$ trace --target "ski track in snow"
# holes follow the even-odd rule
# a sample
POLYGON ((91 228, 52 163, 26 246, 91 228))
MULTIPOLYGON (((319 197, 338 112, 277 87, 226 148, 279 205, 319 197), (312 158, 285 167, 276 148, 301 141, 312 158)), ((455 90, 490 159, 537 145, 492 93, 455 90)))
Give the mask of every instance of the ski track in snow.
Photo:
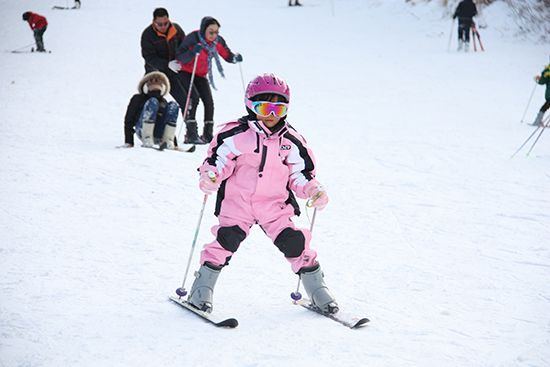
MULTIPOLYGON (((546 63, 548 47, 512 37, 514 27, 503 4, 497 3, 483 12, 488 28, 480 30, 487 52, 463 54, 446 51, 450 22, 436 5, 409 6, 398 0, 378 1, 343 0, 331 2, 306 0, 303 8, 289 8, 284 1, 254 1, 164 2, 172 17, 188 33, 197 28, 203 15, 216 16, 222 24, 221 33, 233 50, 243 53, 245 82, 259 72, 272 71, 286 77, 293 91, 289 120, 306 137, 318 160, 318 179, 326 186, 332 202, 317 218, 312 245, 318 252, 328 283, 343 309, 372 319, 362 330, 350 330, 290 303, 297 279, 280 253, 256 227, 220 276, 215 295, 215 313, 240 320, 237 330, 218 330, 168 301, 168 295, 180 286, 202 201, 195 170, 205 157, 204 146, 192 154, 138 149, 113 149, 122 142, 124 110, 144 70, 138 42, 156 4, 139 1, 132 6, 104 0, 85 2, 79 11, 53 11, 50 4, 31 0, 22 5, 0 0, 5 17, 0 29, 3 51, 32 42, 32 34, 20 14, 30 9, 46 16, 50 24, 43 40, 52 54, 1 54, 0 99, 3 107, 1 156, 0 209, 0 366, 125 366, 129 365, 200 366, 284 366, 297 364, 331 366, 550 366, 550 191, 549 186, 550 150, 548 136, 543 136, 528 158, 524 151, 509 159, 533 128, 519 123, 533 86, 532 78, 546 63)), ((217 124, 244 115, 239 67, 224 63, 225 81, 214 72, 219 91, 214 92, 217 124)), ((208 201, 195 255, 211 237, 213 200, 208 201)), ((543 101, 544 87, 538 87, 525 119, 530 122, 543 101)), ((296 222, 309 227, 305 212, 296 222)))

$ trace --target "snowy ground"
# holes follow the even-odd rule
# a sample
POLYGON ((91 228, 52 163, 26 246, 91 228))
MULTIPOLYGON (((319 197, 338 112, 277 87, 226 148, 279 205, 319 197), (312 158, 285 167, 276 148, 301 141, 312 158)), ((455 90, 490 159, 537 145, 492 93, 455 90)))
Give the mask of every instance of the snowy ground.
MULTIPOLYGON (((548 46, 517 39, 504 5, 499 3, 483 12, 488 27, 481 32, 487 52, 463 54, 446 51, 451 22, 436 5, 408 6, 397 0, 305 0, 303 8, 287 8, 285 0, 182 1, 147 2, 85 1, 80 11, 53 11, 44 1, 0 1, 4 16, 0 29, 1 51, 11 50, 32 42, 32 34, 20 17, 27 9, 46 15, 50 23, 44 41, 51 54, 0 54, 1 149, 0 162, 0 366, 284 366, 296 364, 330 366, 550 366, 550 139, 544 134, 531 155, 508 158, 534 129, 519 122, 534 84, 533 78, 548 61, 548 46), (122 121, 126 106, 143 71, 138 39, 158 5, 167 6, 172 18, 188 32, 197 29, 202 15, 217 16, 229 46, 244 55, 243 72, 246 81, 259 72, 272 71, 286 78, 292 89, 291 121, 307 138, 318 158, 318 178, 328 189, 332 202, 317 218, 312 245, 318 250, 328 283, 343 308, 368 315, 372 321, 365 329, 353 331, 290 304, 289 295, 297 281, 283 257, 257 227, 219 278, 215 299, 215 312, 240 319, 236 330, 217 330, 166 300, 180 284, 202 201, 195 170, 205 156, 204 146, 194 154, 113 148, 123 142, 122 121)), ((227 80, 217 77, 216 118, 218 124, 244 114, 239 66, 224 64, 227 80)), ((199 237, 200 246, 211 239, 208 228, 215 223, 210 200, 199 237)), ((543 100, 544 87, 538 87, 525 120, 531 121, 543 100)), ((305 214, 297 222, 308 227, 305 214)))

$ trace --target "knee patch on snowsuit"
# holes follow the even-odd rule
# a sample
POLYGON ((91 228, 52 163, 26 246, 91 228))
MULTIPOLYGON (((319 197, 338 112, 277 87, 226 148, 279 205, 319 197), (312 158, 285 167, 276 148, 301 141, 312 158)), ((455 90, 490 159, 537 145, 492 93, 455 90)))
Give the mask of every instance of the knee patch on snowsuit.
POLYGON ((216 239, 219 244, 225 249, 232 252, 236 252, 240 244, 246 237, 246 233, 237 225, 229 227, 222 227, 218 229, 216 239))
POLYGON ((305 236, 301 231, 293 229, 289 227, 283 230, 276 238, 274 242, 278 249, 283 253, 285 257, 290 258, 299 257, 304 250, 305 246, 305 236))

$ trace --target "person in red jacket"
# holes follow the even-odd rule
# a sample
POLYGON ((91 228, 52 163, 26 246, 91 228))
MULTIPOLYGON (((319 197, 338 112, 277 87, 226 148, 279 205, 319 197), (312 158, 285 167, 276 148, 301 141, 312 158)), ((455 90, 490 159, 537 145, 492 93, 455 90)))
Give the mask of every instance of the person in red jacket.
POLYGON ((38 53, 39 52, 45 52, 44 44, 43 39, 43 35, 47 28, 48 23, 45 17, 36 13, 28 11, 22 14, 22 19, 28 22, 30 27, 33 31, 38 53))
POLYGON ((214 61, 220 74, 224 77, 223 68, 220 61, 220 55, 226 62, 233 63, 242 62, 242 56, 231 51, 224 40, 219 34, 220 23, 215 18, 207 16, 202 19, 200 29, 190 33, 180 45, 176 53, 176 60, 170 61, 169 66, 174 72, 178 72, 185 88, 190 85, 194 68, 195 58, 198 57, 195 72, 188 111, 184 111, 186 128, 186 133, 184 143, 189 144, 206 144, 212 140, 213 128, 214 105, 210 85, 215 89, 212 70, 214 61), (204 108, 204 128, 202 136, 198 137, 197 123, 195 116, 199 100, 203 100, 204 108))

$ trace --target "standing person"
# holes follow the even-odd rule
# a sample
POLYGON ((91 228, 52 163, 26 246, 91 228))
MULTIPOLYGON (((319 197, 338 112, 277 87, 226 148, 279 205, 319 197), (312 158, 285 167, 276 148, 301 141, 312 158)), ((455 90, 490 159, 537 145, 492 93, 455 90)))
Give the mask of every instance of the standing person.
POLYGON ((302 198, 309 198, 308 205, 322 210, 328 202, 327 194, 315 177, 315 159, 302 136, 288 124, 286 119, 291 92, 285 81, 272 74, 264 74, 256 77, 249 83, 245 93, 245 99, 248 114, 237 121, 227 123, 217 134, 210 144, 207 157, 199 169, 200 175, 199 187, 206 195, 218 191, 215 212, 220 224, 211 228, 216 240, 204 246, 201 253, 200 266, 187 301, 201 310, 211 312, 214 286, 222 268, 227 265, 241 243, 247 236, 252 225, 258 224, 290 263, 293 272, 299 275, 312 303, 324 312, 334 313, 338 311, 338 305, 325 284, 316 251, 310 248, 311 233, 308 229, 296 228, 291 219, 294 215, 299 215, 299 208, 293 193, 302 198))
POLYGON ((535 76, 535 80, 538 84, 542 85, 546 85, 545 98, 545 103, 541 107, 537 115, 535 120, 531 125, 538 126, 543 126, 543 117, 545 113, 550 107, 550 64, 545 68, 540 75, 535 76))
POLYGON ((458 17, 458 51, 463 50, 467 52, 469 50, 470 32, 470 27, 474 24, 473 19, 474 16, 477 15, 477 10, 476 6, 472 0, 462 0, 458 5, 453 16, 453 20, 458 17))
POLYGON ((142 147, 151 147, 155 144, 159 144, 166 143, 167 149, 174 149, 175 145, 174 143, 177 117, 179 110, 177 103, 173 102, 169 102, 163 97, 170 92, 170 84, 169 80, 165 74, 156 70, 145 75, 140 81, 138 85, 138 93, 133 95, 128 105, 124 121, 125 144, 122 147, 130 148, 134 146, 134 132, 142 142, 142 147))
POLYGON ((185 143, 202 144, 209 143, 212 139, 214 120, 214 103, 210 86, 216 89, 213 77, 212 65, 214 61, 220 74, 224 77, 223 68, 220 61, 220 56, 229 63, 237 63, 243 60, 242 56, 238 53, 234 53, 230 50, 222 36, 219 35, 220 24, 215 18, 207 16, 201 20, 200 29, 190 33, 180 46, 177 52, 177 61, 170 62, 170 67, 173 71, 178 72, 186 88, 190 85, 195 63, 195 58, 197 58, 189 109, 187 112, 185 121, 186 127, 185 143), (202 137, 198 137, 198 128, 196 118, 196 111, 200 98, 204 105, 204 124, 202 137))
POLYGON ((39 52, 44 52, 46 51, 44 47, 43 36, 47 28, 48 23, 45 17, 36 13, 28 11, 22 14, 22 20, 27 21, 34 34, 34 37, 37 49, 35 49, 39 52))
POLYGON ((152 24, 147 27, 142 33, 141 40, 141 50, 142 56, 145 61, 145 72, 159 71, 165 74, 169 79, 171 86, 170 93, 183 111, 185 104, 187 94, 177 73, 171 70, 168 65, 170 61, 175 59, 177 49, 185 37, 185 33, 179 25, 170 21, 168 11, 164 8, 156 8, 153 13, 153 17, 152 24))

